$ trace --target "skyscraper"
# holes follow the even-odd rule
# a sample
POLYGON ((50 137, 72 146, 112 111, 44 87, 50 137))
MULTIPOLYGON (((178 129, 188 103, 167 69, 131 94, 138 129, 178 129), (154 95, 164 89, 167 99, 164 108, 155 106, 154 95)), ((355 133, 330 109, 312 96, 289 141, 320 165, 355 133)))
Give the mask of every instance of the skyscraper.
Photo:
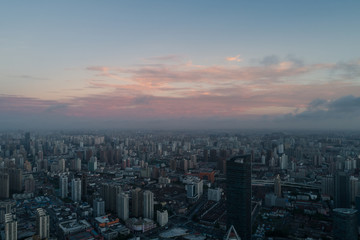
POLYGON ((357 240, 358 238, 358 232, 357 227, 358 229, 357 218, 357 210, 353 209, 343 208, 337 208, 333 210, 333 234, 334 240, 357 240))
POLYGON ((105 202, 105 208, 107 211, 111 211, 115 213, 116 213, 117 209, 116 210, 117 200, 117 196, 121 191, 121 186, 119 185, 104 183, 102 186, 102 196, 105 202))
POLYGON ((65 175, 61 176, 60 176, 59 182, 60 196, 62 198, 67 198, 68 196, 68 177, 65 175))
POLYGON ((71 197, 74 202, 80 202, 81 200, 81 179, 77 178, 75 179, 73 179, 71 183, 71 190, 72 192, 71 197))
POLYGON ((251 214, 252 210, 251 205, 251 196, 252 192, 251 185, 251 155, 243 155, 234 157, 227 161, 227 175, 226 186, 227 190, 226 193, 227 201, 226 199, 227 217, 227 226, 228 230, 232 224, 236 230, 239 234, 242 240, 247 240, 251 239, 251 214))
POLYGON ((151 191, 146 190, 143 194, 143 214, 144 218, 154 219, 154 195, 151 191))
POLYGON ((349 208, 350 206, 350 183, 349 176, 347 173, 343 172, 338 172, 335 177, 335 196, 334 200, 335 208, 349 208))
POLYGON ((350 175, 349 183, 350 187, 349 185, 350 197, 350 201, 351 203, 355 203, 355 198, 358 194, 359 183, 359 179, 357 177, 351 176, 350 175))
POLYGON ((7 173, 3 172, 0 171, 0 199, 5 199, 9 198, 9 175, 7 173))
POLYGON ((129 218, 129 196, 123 192, 122 192, 118 194, 117 199, 117 214, 119 218, 125 221, 129 218))
POLYGON ((49 216, 45 210, 41 208, 38 208, 36 211, 36 228, 39 239, 47 239, 50 237, 50 233, 49 229, 50 227, 50 223, 49 216))
POLYGON ((15 215, 11 213, 7 213, 9 214, 5 214, 5 240, 17 240, 17 220, 15 215))

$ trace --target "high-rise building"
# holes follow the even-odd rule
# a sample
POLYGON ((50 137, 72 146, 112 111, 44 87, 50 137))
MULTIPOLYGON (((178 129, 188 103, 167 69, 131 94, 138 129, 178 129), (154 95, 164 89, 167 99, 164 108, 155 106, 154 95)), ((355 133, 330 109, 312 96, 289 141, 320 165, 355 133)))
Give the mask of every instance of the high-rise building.
POLYGON ((0 169, 0 173, 6 173, 8 174, 9 182, 9 191, 12 193, 18 193, 22 192, 22 182, 23 184, 22 177, 22 171, 23 170, 12 167, 8 168, 6 168, 0 169))
POLYGON ((79 178, 75 178, 77 179, 72 179, 71 186, 71 193, 72 193, 71 195, 72 201, 76 202, 80 202, 81 200, 81 179, 79 178))
POLYGON ((359 179, 357 177, 351 176, 349 180, 350 182, 349 181, 350 187, 349 185, 350 195, 350 201, 351 203, 355 203, 355 197, 356 197, 358 193, 359 183, 359 179))
POLYGON ((335 177, 335 193, 334 202, 335 208, 349 208, 350 206, 350 186, 349 175, 345 172, 338 172, 335 177))
POLYGON ((322 193, 332 197, 334 197, 334 177, 331 175, 326 175, 328 176, 323 176, 321 180, 321 187, 322 193))
POLYGON ((61 176, 60 175, 59 183, 60 197, 63 198, 67 198, 68 196, 68 177, 65 175, 61 176))
POLYGON ((94 172, 96 171, 97 167, 97 158, 93 156, 94 157, 91 157, 89 162, 88 163, 88 167, 89 171, 94 172))
POLYGON ((357 240, 358 238, 358 231, 357 214, 357 210, 353 209, 345 208, 337 208, 333 210, 333 234, 334 240, 357 240))
POLYGON ((76 171, 81 171, 81 159, 80 158, 76 158, 75 161, 75 166, 74 166, 76 171))
POLYGON ((251 239, 251 229, 252 231, 251 222, 251 215, 252 211, 251 202, 251 196, 252 192, 251 183, 251 170, 252 166, 251 159, 251 155, 243 155, 234 157, 227 161, 227 171, 226 190, 227 226, 228 229, 233 225, 242 240, 247 240, 251 239))
POLYGON ((105 214, 105 201, 101 198, 97 198, 93 200, 93 213, 94 217, 104 216, 105 214))
POLYGON ((28 175, 25 179, 24 183, 25 187, 25 193, 31 193, 35 191, 35 180, 32 174, 28 175))
POLYGON ((63 159, 59 159, 58 162, 58 169, 60 172, 64 172, 66 169, 66 163, 65 159, 61 158, 63 159))
POLYGON ((7 213, 9 214, 5 214, 5 240, 17 240, 17 220, 15 215, 11 213, 7 213))
POLYGON ((143 194, 143 214, 144 218, 154 219, 154 195, 151 191, 146 190, 143 194))
POLYGON ((122 192, 118 194, 117 199, 117 214, 119 218, 125 221, 129 218, 129 198, 128 194, 122 192))
POLYGON ((9 175, 7 173, 3 172, 0 171, 0 199, 5 199, 9 198, 9 175))
POLYGON ((81 178, 82 186, 81 190, 82 192, 82 200, 85 201, 87 200, 87 175, 85 174, 83 174, 81 178))
POLYGON ((356 210, 358 211, 358 215, 357 213, 358 216, 357 219, 358 217, 358 225, 360 225, 360 195, 357 195, 355 199, 355 204, 356 210))
POLYGON ((274 192, 276 196, 281 198, 282 197, 281 190, 281 181, 279 173, 274 180, 274 192))
POLYGON ((7 201, 0 201, 0 224, 4 224, 5 222, 5 215, 9 213, 11 213, 11 209, 14 204, 15 206, 15 202, 6 200, 7 201))
POLYGON ((42 208, 38 208, 36 211, 36 228, 37 232, 36 232, 40 240, 41 239, 48 239, 50 236, 50 221, 48 213, 43 209, 42 208))
POLYGON ((121 187, 122 186, 113 184, 106 183, 102 185, 102 196, 105 202, 105 210, 107 211, 111 211, 115 213, 116 213, 117 209, 116 210, 117 200, 117 196, 121 191, 121 187))
POLYGON ((137 189, 132 190, 132 215, 135 217, 139 217, 143 215, 143 199, 142 190, 139 188, 135 188, 137 189))

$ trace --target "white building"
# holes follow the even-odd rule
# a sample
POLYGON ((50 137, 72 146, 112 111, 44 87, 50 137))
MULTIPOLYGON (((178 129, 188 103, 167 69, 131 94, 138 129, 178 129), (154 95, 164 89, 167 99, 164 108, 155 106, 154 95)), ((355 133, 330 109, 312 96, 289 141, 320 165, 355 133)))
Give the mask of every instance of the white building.
POLYGON ((60 197, 63 198, 67 198, 68 196, 68 177, 65 175, 61 176, 60 177, 59 185, 60 191, 60 197))
POLYGON ((5 215, 5 240, 17 240, 17 220, 15 215, 10 213, 6 214, 5 215))
POLYGON ((167 224, 168 222, 168 214, 167 210, 161 211, 157 210, 157 221, 158 223, 161 227, 167 224))
POLYGON ((117 213, 119 218, 125 221, 129 218, 129 197, 127 193, 122 192, 117 195, 117 213))
POLYGON ((190 202, 194 202, 196 201, 202 196, 203 192, 203 180, 201 180, 198 178, 191 178, 190 181, 187 178, 185 188, 187 192, 187 197, 190 202))
POLYGON ((81 179, 79 178, 75 178, 77 179, 73 179, 71 183, 71 190, 72 192, 71 197, 74 202, 80 202, 81 200, 81 179))
POLYGON ((50 236, 49 230, 50 226, 50 221, 49 216, 45 210, 41 208, 38 208, 36 211, 36 224, 37 234, 39 237, 39 239, 48 239, 50 236))
POLYGON ((58 169, 60 172, 64 172, 66 169, 66 164, 65 159, 59 159, 58 162, 58 169))
POLYGON ((105 201, 101 198, 97 198, 93 200, 93 213, 94 217, 104 216, 105 214, 105 201))
POLYGON ((287 169, 288 167, 288 156, 285 154, 283 154, 280 159, 280 168, 283 169, 287 169))
POLYGON ((77 171, 81 171, 81 160, 82 159, 78 158, 76 159, 75 160, 75 170, 77 171))
POLYGON ((144 218, 154 219, 154 195, 151 191, 146 190, 143 194, 143 214, 144 218))

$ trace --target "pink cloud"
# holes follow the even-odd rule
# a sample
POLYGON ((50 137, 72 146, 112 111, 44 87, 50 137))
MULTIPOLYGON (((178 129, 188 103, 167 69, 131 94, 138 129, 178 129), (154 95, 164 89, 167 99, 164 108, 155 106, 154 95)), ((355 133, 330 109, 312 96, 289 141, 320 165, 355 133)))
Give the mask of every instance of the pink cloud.
POLYGON ((226 60, 232 62, 233 61, 237 62, 241 62, 244 60, 240 58, 240 55, 237 55, 233 57, 227 57, 226 60))

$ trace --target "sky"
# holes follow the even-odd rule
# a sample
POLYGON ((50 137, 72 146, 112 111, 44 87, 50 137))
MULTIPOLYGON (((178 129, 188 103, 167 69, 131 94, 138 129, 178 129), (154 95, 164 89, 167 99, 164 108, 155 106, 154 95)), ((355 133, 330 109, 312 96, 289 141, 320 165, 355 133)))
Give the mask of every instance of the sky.
POLYGON ((206 0, 190 1, 147 0, 107 1, 82 0, 76 1, 15 1, 2 1, 0 11, 0 129, 125 128, 186 129, 330 129, 349 129, 360 130, 360 1, 287 1, 210 1, 206 0))

